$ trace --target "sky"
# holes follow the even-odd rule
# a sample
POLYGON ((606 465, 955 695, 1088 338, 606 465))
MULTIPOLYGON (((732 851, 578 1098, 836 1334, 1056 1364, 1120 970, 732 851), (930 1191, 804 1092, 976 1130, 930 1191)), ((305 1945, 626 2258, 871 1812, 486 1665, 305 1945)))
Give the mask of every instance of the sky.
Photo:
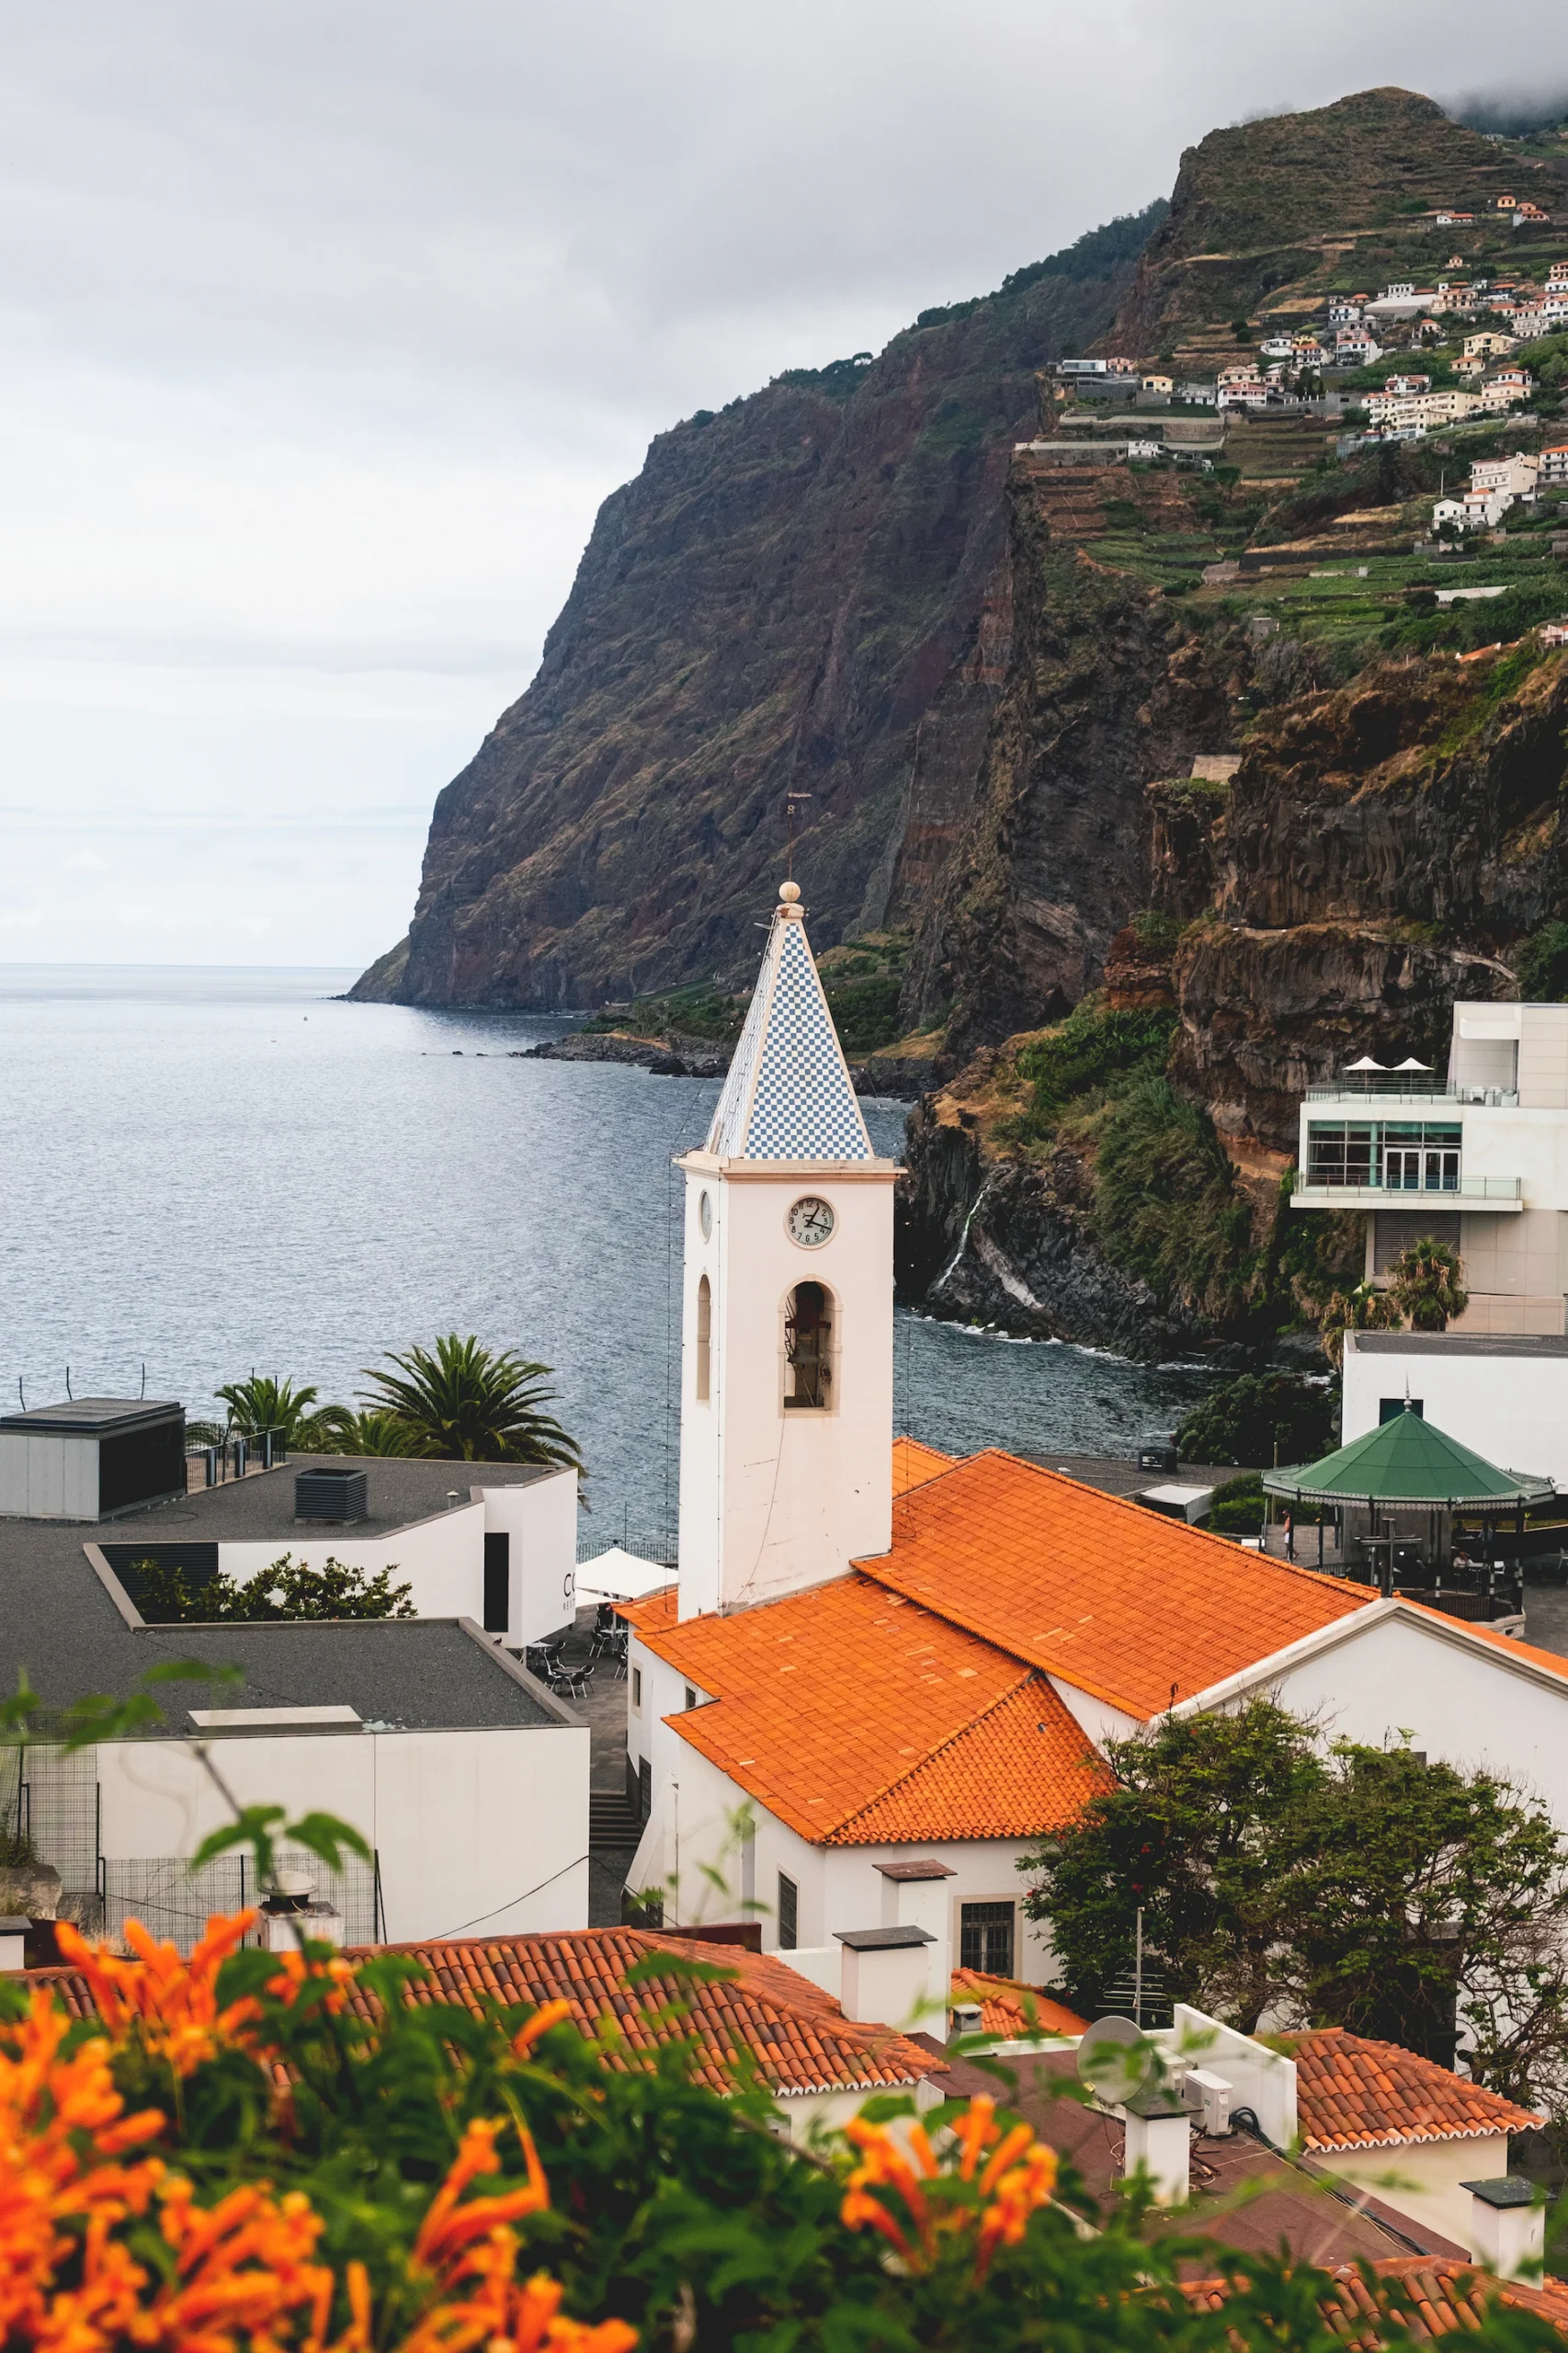
POLYGON ((363 964, 407 927, 432 800, 528 682, 603 496, 636 471, 652 433, 799 367, 879 347, 921 308, 981 291, 1101 221, 1168 191, 1183 149, 1215 125, 1397 81, 1448 100, 1568 88, 1568 16, 1558 0, 1517 0, 1498 64, 1471 0, 1318 0, 1305 12, 1216 0, 1199 12, 1158 1, 797 0, 783 11, 739 0, 57 0, 0 4, 0 961, 363 964))

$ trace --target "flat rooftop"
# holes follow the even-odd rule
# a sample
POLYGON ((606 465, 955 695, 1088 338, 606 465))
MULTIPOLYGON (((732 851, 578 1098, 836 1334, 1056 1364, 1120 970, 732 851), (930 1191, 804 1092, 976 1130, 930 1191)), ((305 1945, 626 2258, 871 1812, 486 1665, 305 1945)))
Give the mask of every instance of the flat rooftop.
POLYGON ((1558 1358, 1568 1356, 1568 1336, 1523 1334, 1356 1332, 1350 1336, 1356 1355, 1416 1355, 1505 1358, 1558 1358))
POLYGON ((67 1400, 47 1406, 26 1409, 0 1417, 0 1430, 84 1436, 114 1435, 140 1426, 164 1423, 183 1412, 179 1402, 142 1399, 85 1398, 67 1400))
POLYGON ((181 1542, 278 1541, 280 1550, 298 1549, 301 1542, 389 1535, 446 1511, 452 1492, 467 1506, 473 1488, 528 1485, 555 1474, 550 1466, 478 1463, 291 1452, 284 1463, 209 1489, 197 1486, 182 1500, 154 1506, 144 1513, 119 1516, 108 1535, 116 1544, 154 1539, 181 1542), (312 1468, 367 1473, 369 1517, 348 1523, 297 1520, 294 1506, 294 1474, 312 1468))
MULTIPOLYGON (((108 1527, 0 1518, 0 1688, 14 1691, 21 1671, 48 1708, 62 1708, 90 1693, 127 1698, 150 1666, 183 1657, 240 1665, 245 1677, 241 1687, 168 1686, 159 1692, 165 1736, 187 1736, 189 1708, 352 1706, 367 1724, 408 1729, 538 1726, 578 1720, 496 1647, 450 1619, 131 1628, 87 1557, 86 1544, 127 1540, 125 1519, 108 1527)), ((347 1457, 301 1457, 276 1470, 131 1518, 134 1536, 185 1541, 277 1539, 279 1550, 327 1549, 338 1535, 372 1536, 443 1508, 449 1487, 521 1483, 550 1474, 534 1467, 369 1461, 372 1520, 346 1529, 296 1524, 292 1518, 292 1472, 319 1462, 342 1466, 347 1457)))

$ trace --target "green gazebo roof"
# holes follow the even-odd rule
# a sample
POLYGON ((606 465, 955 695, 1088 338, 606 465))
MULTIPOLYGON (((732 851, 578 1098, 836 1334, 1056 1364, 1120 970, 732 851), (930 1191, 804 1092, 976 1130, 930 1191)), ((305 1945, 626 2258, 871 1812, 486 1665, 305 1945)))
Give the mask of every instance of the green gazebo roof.
POLYGON ((1552 1480, 1497 1468, 1409 1409, 1313 1464, 1278 1468, 1263 1475, 1265 1492, 1291 1499, 1472 1507, 1494 1505, 1513 1508, 1551 1500, 1555 1491, 1552 1480))

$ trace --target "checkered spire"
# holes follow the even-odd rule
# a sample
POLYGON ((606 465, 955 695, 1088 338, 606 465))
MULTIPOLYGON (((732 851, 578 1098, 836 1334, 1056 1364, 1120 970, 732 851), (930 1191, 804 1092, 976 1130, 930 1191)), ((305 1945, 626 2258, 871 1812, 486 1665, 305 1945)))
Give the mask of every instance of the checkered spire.
POLYGON ((707 1150, 719 1157, 757 1160, 823 1161, 870 1160, 872 1149, 808 942, 797 884, 783 884, 748 1015, 707 1139, 707 1150))

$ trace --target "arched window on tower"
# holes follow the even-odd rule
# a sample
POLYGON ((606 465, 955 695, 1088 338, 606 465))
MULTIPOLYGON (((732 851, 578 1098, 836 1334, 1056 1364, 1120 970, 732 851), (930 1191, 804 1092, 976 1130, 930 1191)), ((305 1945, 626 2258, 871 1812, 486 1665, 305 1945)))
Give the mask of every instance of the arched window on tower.
POLYGON ((786 1321, 786 1357, 787 1373, 784 1403, 787 1409, 827 1409, 831 1404, 831 1355, 832 1325, 830 1296, 823 1285, 809 1279, 799 1284, 790 1295, 786 1321))
POLYGON ((699 1401, 708 1401, 710 1395, 711 1291, 709 1278, 704 1273, 698 1286, 696 1307, 696 1396, 699 1401))

